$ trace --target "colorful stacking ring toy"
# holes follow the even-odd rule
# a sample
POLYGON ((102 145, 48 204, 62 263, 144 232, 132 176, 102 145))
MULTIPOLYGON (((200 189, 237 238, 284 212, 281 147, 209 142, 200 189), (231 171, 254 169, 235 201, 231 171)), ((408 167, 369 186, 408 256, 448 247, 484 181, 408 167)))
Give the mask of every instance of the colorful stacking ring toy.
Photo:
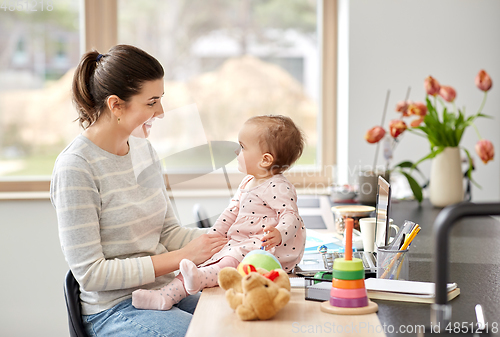
POLYGON ((372 302, 368 299, 364 281, 364 268, 362 260, 352 257, 352 239, 353 219, 346 219, 346 228, 345 232, 346 238, 345 257, 335 259, 333 265, 332 278, 332 288, 330 294, 330 300, 321 304, 321 310, 329 313, 340 314, 364 314, 376 312, 378 308, 377 304, 372 302))

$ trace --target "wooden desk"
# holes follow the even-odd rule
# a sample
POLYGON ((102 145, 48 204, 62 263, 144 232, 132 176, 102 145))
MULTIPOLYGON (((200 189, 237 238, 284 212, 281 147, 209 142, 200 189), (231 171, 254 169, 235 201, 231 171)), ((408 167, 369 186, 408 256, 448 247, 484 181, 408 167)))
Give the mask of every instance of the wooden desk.
MULTIPOLYGON (((489 217, 462 220, 451 230, 450 251, 450 282, 456 282, 461 289, 461 294, 452 301, 452 322, 469 323, 476 322, 474 311, 475 304, 479 303, 483 305, 487 321, 500 325, 500 251, 500 225, 497 219, 489 217)), ((343 335, 333 333, 332 326, 344 318, 324 313, 319 310, 319 302, 304 301, 303 289, 293 289, 291 302, 271 321, 241 322, 225 302, 222 289, 213 288, 204 290, 188 331, 188 336, 236 336, 245 335, 274 337, 285 335, 300 336, 343 335)), ((433 282, 432 271, 433 251, 432 230, 435 218, 442 209, 433 208, 426 200, 420 205, 414 201, 392 202, 391 216, 396 224, 401 225, 405 219, 416 221, 423 228, 412 244, 410 252, 410 280, 433 282)), ((430 325, 430 305, 426 304, 373 300, 380 306, 377 315, 372 314, 377 323, 371 325, 376 326, 381 322, 384 327, 391 326, 394 330, 386 330, 386 336, 415 336, 416 333, 398 333, 399 329, 426 325, 430 325)), ((359 336, 373 335, 364 331, 359 336)), ((367 316, 360 316, 355 318, 363 320, 367 316)), ((498 331, 491 336, 499 336, 498 331)), ((344 333, 350 336, 357 335, 344 333)))
POLYGON ((308 301, 304 300, 304 288, 293 288, 290 301, 273 319, 266 321, 241 321, 225 300, 224 290, 218 287, 214 288, 208 288, 203 291, 186 336, 190 337, 211 336, 223 337, 248 336, 254 337, 259 336, 317 336, 385 336, 382 326, 376 314, 353 316, 345 316, 328 314, 320 311, 320 302, 308 301))

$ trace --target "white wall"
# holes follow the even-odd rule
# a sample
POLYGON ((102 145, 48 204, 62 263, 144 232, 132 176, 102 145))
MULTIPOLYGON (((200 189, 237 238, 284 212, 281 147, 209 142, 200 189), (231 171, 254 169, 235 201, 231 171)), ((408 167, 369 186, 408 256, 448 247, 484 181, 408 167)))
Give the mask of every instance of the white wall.
MULTIPOLYGON (((63 292, 63 282, 68 266, 61 251, 58 234, 56 213, 49 200, 39 200, 9 201, 0 200, 0 265, 2 266, 0 274, 0 336, 18 337, 33 336, 69 336, 66 309, 63 292)), ((218 214, 227 206, 229 198, 224 197, 201 198, 179 198, 175 200, 180 219, 184 225, 188 226, 194 222, 192 207, 194 203, 201 203, 210 217, 218 214)))
POLYGON ((63 289, 63 281, 68 268, 60 247, 57 229, 57 221, 54 209, 48 199, 38 201, 0 201, 0 262, 2 266, 0 285, 0 336, 22 337, 27 336, 69 336, 63 289))
MULTIPOLYGON (((387 90, 391 90, 385 125, 386 131, 389 120, 399 118, 394 109, 397 102, 404 99, 407 88, 411 86, 410 100, 425 101, 424 79, 430 74, 443 84, 453 86, 457 92, 456 102, 459 107, 466 106, 467 115, 476 113, 484 94, 475 87, 474 79, 479 69, 485 69, 493 79, 493 87, 489 93, 484 113, 494 116, 493 120, 479 119, 476 124, 483 138, 491 140, 497 151, 497 159, 484 165, 475 153, 474 146, 478 139, 473 129, 468 127, 461 142, 475 157, 476 169, 472 176, 483 188, 473 188, 473 201, 500 200, 500 160, 498 156, 500 149, 500 31, 500 1, 472 0, 377 0, 339 0, 340 28, 340 42, 345 41, 339 48, 339 132, 339 147, 344 147, 344 154, 339 148, 339 176, 353 184, 358 166, 372 165, 376 147, 364 141, 365 131, 380 123, 387 90)), ((407 159, 414 161, 428 154, 429 146, 427 140, 407 132, 395 153, 393 164, 407 159)), ((429 177, 430 161, 420 166, 429 177)), ((380 150, 378 164, 385 162, 380 150)))

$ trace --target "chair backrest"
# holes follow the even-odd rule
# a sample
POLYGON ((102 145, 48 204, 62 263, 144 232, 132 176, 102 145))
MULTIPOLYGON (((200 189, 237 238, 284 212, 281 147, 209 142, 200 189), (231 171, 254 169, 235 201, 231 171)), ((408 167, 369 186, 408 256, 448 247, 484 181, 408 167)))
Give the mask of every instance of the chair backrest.
POLYGON ((200 204, 195 204, 193 207, 193 212, 198 229, 199 228, 208 228, 212 226, 203 208, 200 204))
POLYGON ((64 285, 64 293, 68 316, 69 330, 71 337, 87 337, 83 324, 81 313, 80 297, 79 299, 80 292, 79 285, 72 273, 70 269, 66 275, 64 285))

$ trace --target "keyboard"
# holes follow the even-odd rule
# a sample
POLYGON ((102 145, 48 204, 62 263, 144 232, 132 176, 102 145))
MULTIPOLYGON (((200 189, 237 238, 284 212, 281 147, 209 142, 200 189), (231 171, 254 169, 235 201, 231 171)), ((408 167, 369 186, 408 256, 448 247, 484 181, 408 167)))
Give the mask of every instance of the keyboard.
MULTIPOLYGON (((307 276, 314 276, 317 272, 326 271, 332 271, 333 267, 333 261, 337 258, 344 257, 344 253, 335 253, 324 253, 304 254, 302 261, 294 268, 296 275, 307 276)), ((365 276, 371 275, 376 272, 376 254, 362 251, 358 251, 353 253, 353 257, 361 259, 365 270, 365 276)))

